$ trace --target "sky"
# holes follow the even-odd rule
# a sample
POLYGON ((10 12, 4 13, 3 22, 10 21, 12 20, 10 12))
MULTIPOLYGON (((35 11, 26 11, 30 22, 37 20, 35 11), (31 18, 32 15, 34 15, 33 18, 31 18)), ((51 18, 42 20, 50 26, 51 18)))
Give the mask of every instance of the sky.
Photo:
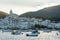
POLYGON ((31 11, 38 11, 36 10, 42 9, 46 7, 55 6, 56 5, 60 5, 60 0, 0 0, 0 11, 3 11, 9 13, 10 9, 12 9, 14 13, 20 15, 26 12, 31 11))

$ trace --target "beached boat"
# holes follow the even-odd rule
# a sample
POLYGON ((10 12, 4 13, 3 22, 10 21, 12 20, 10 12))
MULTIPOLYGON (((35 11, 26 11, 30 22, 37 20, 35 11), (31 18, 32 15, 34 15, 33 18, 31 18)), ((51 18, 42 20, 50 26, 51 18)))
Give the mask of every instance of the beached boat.
POLYGON ((38 34, 34 33, 30 34, 26 34, 26 36, 38 36, 38 34))
POLYGON ((39 36, 37 35, 41 33, 36 30, 31 33, 29 34, 26 34, 26 36, 39 36))
POLYGON ((10 34, 16 35, 23 34, 19 31, 14 31, 10 34))

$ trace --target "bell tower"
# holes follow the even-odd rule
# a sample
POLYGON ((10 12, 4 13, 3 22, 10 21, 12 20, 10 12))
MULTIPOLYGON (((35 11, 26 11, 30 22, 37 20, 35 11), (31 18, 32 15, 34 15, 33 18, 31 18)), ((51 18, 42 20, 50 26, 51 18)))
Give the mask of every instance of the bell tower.
POLYGON ((10 14, 13 14, 12 8, 10 11, 10 14))
POLYGON ((9 13, 10 13, 10 17, 13 17, 13 13, 12 8, 9 13))

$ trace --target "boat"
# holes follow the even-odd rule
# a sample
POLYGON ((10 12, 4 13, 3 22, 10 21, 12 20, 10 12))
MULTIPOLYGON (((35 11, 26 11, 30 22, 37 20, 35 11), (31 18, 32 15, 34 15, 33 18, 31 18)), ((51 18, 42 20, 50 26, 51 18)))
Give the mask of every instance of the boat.
POLYGON ((25 35, 27 36, 39 36, 37 35, 41 33, 39 32, 35 30, 36 31, 31 32, 33 33, 27 34, 25 35))
POLYGON ((26 34, 26 36, 38 36, 38 34, 34 33, 30 34, 26 34))
POLYGON ((19 31, 13 31, 11 34, 15 35, 24 34, 19 31))
POLYGON ((36 30, 35 30, 31 33, 35 33, 39 34, 41 33, 36 30))

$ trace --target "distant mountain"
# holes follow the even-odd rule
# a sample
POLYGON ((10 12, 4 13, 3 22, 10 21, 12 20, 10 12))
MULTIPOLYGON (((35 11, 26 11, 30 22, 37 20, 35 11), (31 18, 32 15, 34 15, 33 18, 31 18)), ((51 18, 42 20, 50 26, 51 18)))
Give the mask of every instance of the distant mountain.
POLYGON ((21 15, 18 17, 34 17, 39 18, 48 19, 56 21, 60 21, 60 5, 56 6, 46 8, 33 12, 28 12, 21 15))
POLYGON ((2 11, 0 11, 0 18, 3 18, 9 15, 9 14, 2 11))

